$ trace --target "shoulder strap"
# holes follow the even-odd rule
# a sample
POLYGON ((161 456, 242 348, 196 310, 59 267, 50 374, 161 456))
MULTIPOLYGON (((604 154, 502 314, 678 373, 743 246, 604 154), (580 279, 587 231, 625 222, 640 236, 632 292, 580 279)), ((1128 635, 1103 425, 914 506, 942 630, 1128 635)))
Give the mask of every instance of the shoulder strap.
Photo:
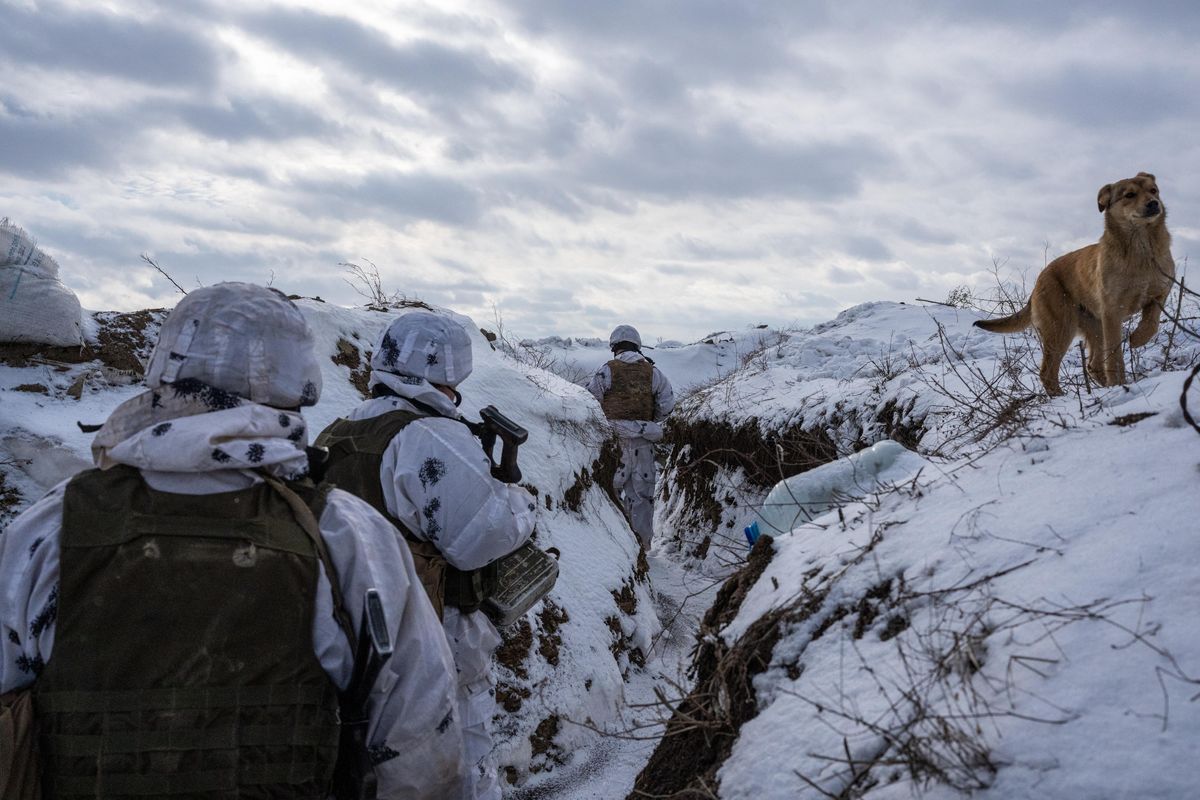
POLYGON ((357 652, 357 638, 354 626, 347 611, 340 585, 340 578, 319 529, 319 519, 324 510, 329 492, 333 487, 325 483, 313 488, 313 497, 307 502, 298 493, 274 476, 264 473, 259 473, 267 485, 286 501, 297 522, 309 537, 325 569, 331 585, 334 615, 347 637, 353 652, 357 652))

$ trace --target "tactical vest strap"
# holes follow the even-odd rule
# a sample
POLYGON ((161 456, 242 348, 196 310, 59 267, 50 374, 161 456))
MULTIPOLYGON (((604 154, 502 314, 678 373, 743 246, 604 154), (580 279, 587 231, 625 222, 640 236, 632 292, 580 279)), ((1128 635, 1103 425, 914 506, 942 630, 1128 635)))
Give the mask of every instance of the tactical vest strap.
POLYGON ((260 473, 264 481, 285 500, 299 525, 309 537, 325 569, 332 590, 334 615, 346 635, 351 647, 351 652, 357 652, 357 636, 355 627, 347 611, 340 585, 340 577, 319 529, 319 520, 327 503, 328 493, 333 487, 329 483, 305 489, 309 497, 301 497, 296 490, 296 485, 289 487, 277 478, 266 473, 260 473))
POLYGON ((446 571, 446 580, 444 593, 446 605, 457 607, 464 613, 471 613, 479 609, 484 600, 497 590, 499 577, 498 561, 478 569, 469 571, 461 571, 447 564, 446 571))

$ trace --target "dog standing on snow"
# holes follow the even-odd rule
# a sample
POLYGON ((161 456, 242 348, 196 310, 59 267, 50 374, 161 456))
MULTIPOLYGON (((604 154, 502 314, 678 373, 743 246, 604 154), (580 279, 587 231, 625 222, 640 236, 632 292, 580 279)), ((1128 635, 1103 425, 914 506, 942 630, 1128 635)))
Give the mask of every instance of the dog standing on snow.
POLYGON ((1044 346, 1039 378, 1049 395, 1062 394, 1058 375, 1061 362, 1074 339, 1082 333, 1088 350, 1087 369, 1099 384, 1112 386, 1125 383, 1124 359, 1121 349, 1122 323, 1139 310, 1142 318, 1129 337, 1130 347, 1144 346, 1157 332, 1164 303, 1172 287, 1175 271, 1166 224, 1166 207, 1161 200, 1154 175, 1140 171, 1137 176, 1103 186, 1098 192, 1098 208, 1105 216, 1105 231, 1098 242, 1056 258, 1039 274, 1029 301, 1017 314, 997 319, 976 321, 974 325, 990 332, 1013 333, 1034 325, 1044 346))

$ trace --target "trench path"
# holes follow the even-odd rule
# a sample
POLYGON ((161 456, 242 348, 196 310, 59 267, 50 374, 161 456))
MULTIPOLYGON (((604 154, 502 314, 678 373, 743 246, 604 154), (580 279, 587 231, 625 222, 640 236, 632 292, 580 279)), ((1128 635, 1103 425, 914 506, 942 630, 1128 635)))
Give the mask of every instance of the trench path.
POLYGON ((612 735, 596 733, 593 742, 577 749, 569 763, 543 776, 534 776, 525 786, 505 793, 506 800, 612 800, 625 797, 632 790, 637 775, 649 759, 661 735, 669 710, 657 705, 656 687, 674 703, 683 687, 690 687, 686 672, 700 619, 711 605, 721 582, 697 570, 687 570, 670 554, 653 551, 648 555, 649 577, 656 613, 663 627, 644 669, 632 671, 624 689, 626 706, 623 727, 612 726, 612 735))

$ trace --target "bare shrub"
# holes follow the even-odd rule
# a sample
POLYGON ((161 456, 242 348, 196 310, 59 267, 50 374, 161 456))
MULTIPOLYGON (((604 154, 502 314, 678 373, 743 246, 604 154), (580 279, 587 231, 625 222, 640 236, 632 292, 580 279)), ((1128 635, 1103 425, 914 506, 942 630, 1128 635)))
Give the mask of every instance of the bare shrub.
POLYGON ((379 311, 400 308, 431 308, 427 303, 415 298, 409 298, 398 290, 389 292, 385 289, 377 266, 371 261, 364 259, 366 266, 351 262, 343 262, 338 264, 349 276, 343 279, 358 295, 366 300, 365 307, 370 310, 379 311))

